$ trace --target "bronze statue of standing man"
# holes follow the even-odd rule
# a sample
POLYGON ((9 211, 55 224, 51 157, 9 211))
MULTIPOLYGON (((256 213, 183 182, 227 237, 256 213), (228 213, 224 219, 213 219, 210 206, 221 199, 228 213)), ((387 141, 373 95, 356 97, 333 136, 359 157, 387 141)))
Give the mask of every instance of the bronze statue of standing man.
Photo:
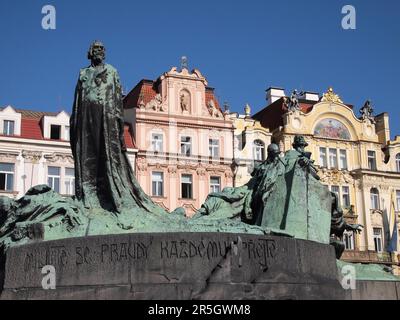
POLYGON ((105 63, 105 47, 101 42, 95 41, 90 47, 88 54, 91 64, 87 67, 80 70, 79 79, 76 87, 74 103, 70 121, 71 137, 71 146, 75 162, 76 192, 77 199, 82 201, 86 208, 92 209, 101 208, 105 210, 118 213, 125 209, 143 208, 147 211, 153 211, 155 205, 148 196, 144 194, 135 178, 126 153, 126 148, 124 140, 124 127, 122 93, 118 72, 113 66, 105 63))

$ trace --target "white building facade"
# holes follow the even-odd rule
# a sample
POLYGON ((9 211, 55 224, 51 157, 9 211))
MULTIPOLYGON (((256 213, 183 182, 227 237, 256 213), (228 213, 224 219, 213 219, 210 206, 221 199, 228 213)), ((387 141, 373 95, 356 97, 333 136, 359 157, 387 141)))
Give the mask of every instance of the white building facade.
MULTIPOLYGON (((21 110, 8 106, 0 110, 0 195, 17 199, 23 196, 32 186, 46 184, 62 195, 69 196, 74 195, 75 178, 74 173, 74 164, 69 139, 69 114, 64 111, 56 113, 21 110)), ((134 169, 136 150, 127 126, 125 132, 125 139, 128 150, 128 155, 132 166, 134 169)))

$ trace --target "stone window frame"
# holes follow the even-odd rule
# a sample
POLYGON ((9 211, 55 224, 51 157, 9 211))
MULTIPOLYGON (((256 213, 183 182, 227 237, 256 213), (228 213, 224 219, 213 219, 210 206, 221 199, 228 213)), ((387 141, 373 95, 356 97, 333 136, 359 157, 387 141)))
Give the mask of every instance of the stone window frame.
POLYGON ((372 235, 373 235, 374 246, 374 250, 378 253, 382 253, 384 250, 383 246, 384 242, 383 239, 383 235, 382 228, 380 227, 373 227, 373 231, 372 235), (379 239, 379 243, 378 241, 379 239))
POLYGON ((152 171, 151 174, 151 195, 154 197, 164 197, 164 181, 165 183, 164 176, 164 172, 162 171, 152 171), (155 180, 154 178, 154 174, 160 174, 161 178, 160 180, 155 180), (159 188, 156 187, 155 190, 154 188, 154 183, 156 183, 156 186, 160 183, 161 187, 159 188), (159 193, 157 192, 153 192, 156 190, 156 191, 160 191, 159 193))
POLYGON ((155 132, 151 132, 151 150, 154 152, 164 152, 164 135, 162 132, 158 132, 159 131, 155 132), (159 136, 162 138, 158 140, 156 139, 154 139, 154 136, 159 136), (161 150, 157 150, 157 149, 156 145, 161 146, 161 150))
POLYGON ((220 140, 215 138, 209 137, 209 157, 214 158, 219 158, 220 156, 220 147, 221 145, 220 140), (218 143, 215 145, 214 146, 211 142, 213 141, 218 143), (215 150, 217 151, 216 154, 214 154, 215 150))
POLYGON ((214 175, 212 176, 210 176, 209 183, 209 187, 210 193, 215 192, 220 192, 222 187, 221 188, 221 184, 222 180, 220 176, 214 175), (217 178, 218 180, 218 184, 213 184, 211 180, 214 178, 217 178), (213 187, 215 186, 218 185, 218 191, 215 191, 213 187))
POLYGON ((396 169, 397 172, 400 172, 400 153, 397 153, 395 157, 396 169))
POLYGON ((15 128, 16 124, 14 119, 4 119, 3 122, 3 135, 8 136, 14 136, 15 134, 15 128), (6 123, 12 123, 12 132, 9 132, 10 128, 8 124, 6 127, 6 123))
POLYGON ((377 171, 376 150, 367 150, 367 161, 368 169, 372 171, 377 171), (371 163, 370 161, 371 159, 371 163))
POLYGON ((374 187, 370 189, 370 205, 372 210, 380 210, 380 193, 378 189, 379 188, 374 187), (375 191, 376 189, 376 192, 372 192, 375 191))
POLYGON ((0 174, 5 174, 5 188, 4 190, 0 190, 0 192, 7 193, 11 193, 15 191, 16 173, 16 164, 13 162, 9 162, 1 161, 0 164, 12 165, 13 167, 13 171, 6 171, 0 170, 0 174), (7 187, 8 176, 11 175, 12 175, 12 183, 11 190, 8 190, 7 187))
POLYGON ((46 167, 46 184, 51 187, 54 191, 58 192, 60 195, 65 196, 73 196, 75 193, 75 189, 74 187, 74 192, 73 194, 67 193, 67 191, 66 184, 68 180, 74 180, 72 181, 74 182, 70 181, 70 185, 75 185, 75 175, 73 179, 66 177, 70 177, 72 176, 66 174, 68 168, 69 169, 73 169, 74 171, 74 167, 70 165, 63 164, 57 163, 49 163, 46 167), (59 177, 59 191, 56 191, 49 183, 49 177, 59 177), (60 172, 59 176, 55 175, 49 175, 49 167, 59 168, 60 172))
POLYGON ((265 142, 260 139, 255 139, 253 142, 252 147, 253 145, 253 160, 256 161, 264 161, 265 159, 265 142), (261 159, 257 159, 256 156, 258 153, 258 148, 260 149, 261 159), (260 142, 259 143, 259 144, 256 143, 260 142))
POLYGON ((193 174, 187 173, 182 173, 180 177, 180 183, 181 189, 180 191, 181 199, 187 199, 192 200, 194 199, 193 184, 193 174), (184 183, 186 184, 190 184, 191 188, 190 189, 190 197, 184 197, 183 194, 183 185, 184 183), (185 176, 190 177, 190 183, 189 183, 183 182, 183 177, 185 176))

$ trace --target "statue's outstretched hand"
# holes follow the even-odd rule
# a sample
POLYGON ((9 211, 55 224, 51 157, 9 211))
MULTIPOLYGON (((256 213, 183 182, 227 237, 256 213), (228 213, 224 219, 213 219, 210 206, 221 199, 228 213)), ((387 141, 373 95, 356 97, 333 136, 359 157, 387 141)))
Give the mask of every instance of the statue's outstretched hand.
POLYGON ((347 224, 346 226, 346 230, 351 231, 355 231, 353 232, 359 233, 363 230, 364 226, 360 224, 347 224))

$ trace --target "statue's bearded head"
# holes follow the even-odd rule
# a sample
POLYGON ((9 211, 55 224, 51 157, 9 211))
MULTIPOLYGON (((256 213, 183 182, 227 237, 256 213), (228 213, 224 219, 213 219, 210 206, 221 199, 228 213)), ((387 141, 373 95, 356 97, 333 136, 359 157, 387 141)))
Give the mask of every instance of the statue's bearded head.
POLYGON ((105 59, 105 48, 102 42, 95 40, 91 45, 88 52, 88 60, 89 58, 92 62, 92 64, 97 65, 103 63, 105 59))

